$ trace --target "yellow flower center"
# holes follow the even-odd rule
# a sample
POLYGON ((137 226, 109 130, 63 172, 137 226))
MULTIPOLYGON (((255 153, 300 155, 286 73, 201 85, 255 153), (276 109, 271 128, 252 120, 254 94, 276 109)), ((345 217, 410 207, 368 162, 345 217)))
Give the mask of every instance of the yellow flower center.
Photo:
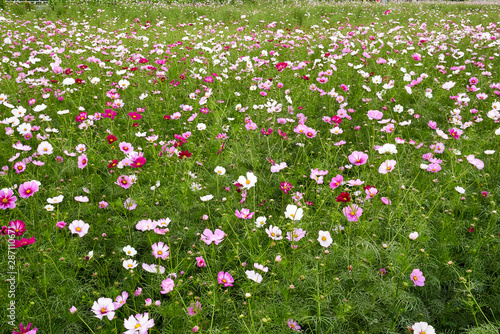
POLYGON ((25 193, 30 194, 31 192, 31 190, 29 189, 25 191, 27 192, 25 193))
POLYGON ((390 171, 391 169, 391 167, 387 167, 387 170, 390 171))
POLYGON ((158 255, 162 255, 162 251, 158 251, 158 255))
POLYGON ((140 324, 136 324, 134 328, 136 329, 141 327, 141 325, 140 324))
POLYGON ((271 233, 271 236, 274 237, 275 237, 275 233, 271 233))
POLYGON ((353 211, 352 210, 350 214, 353 216, 355 215, 355 212, 353 211))
POLYGON ((134 266, 132 264, 128 264, 129 269, 130 268, 134 266))
POLYGON ((8 201, 7 197, 6 199, 5 197, 2 201, 3 203, 7 203, 8 201))
POLYGON ((247 185, 251 183, 251 181, 250 180, 246 180, 246 183, 247 185))
POLYGON ((80 232, 82 229, 79 227, 77 227, 76 230, 78 232, 80 232))
POLYGON ((100 313, 106 313, 107 311, 107 309, 103 307, 103 309, 102 307, 100 311, 102 312, 100 313))
POLYGON ((223 279, 222 281, 223 283, 227 283, 226 279, 223 279))
POLYGON ((326 241, 328 239, 324 236, 320 239, 322 239, 322 241, 326 241))
POLYGON ((417 281, 419 279, 417 278, 419 277, 415 276, 413 277, 414 281, 417 281))
POLYGON ((46 151, 49 149, 45 148, 42 150, 46 151))

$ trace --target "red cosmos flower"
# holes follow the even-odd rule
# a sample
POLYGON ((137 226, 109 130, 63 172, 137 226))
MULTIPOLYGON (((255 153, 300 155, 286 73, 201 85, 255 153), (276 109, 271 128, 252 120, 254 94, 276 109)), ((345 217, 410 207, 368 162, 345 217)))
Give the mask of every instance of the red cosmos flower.
POLYGON ((192 156, 192 153, 191 153, 187 150, 183 151, 182 150, 179 154, 179 158, 181 159, 185 157, 188 158, 192 156))
POLYGON ((302 78, 305 80, 310 80, 310 79, 307 75, 303 75, 302 78))
POLYGON ((63 72, 67 75, 71 75, 72 74, 72 70, 69 68, 67 69, 63 72))
POLYGON ((238 193, 241 192, 241 187, 242 189, 243 185, 239 183, 236 183, 235 186, 236 186, 236 190, 238 193))
POLYGON ((342 192, 336 199, 337 202, 344 202, 346 203, 351 201, 350 194, 347 192, 342 192))
POLYGON ((117 141, 117 137, 113 135, 109 135, 106 138, 106 139, 110 145, 111 144, 116 141, 117 141))
POLYGON ((112 169, 113 168, 117 166, 118 162, 118 160, 117 159, 113 159, 112 161, 108 166, 108 168, 112 169))
MULTIPOLYGON (((29 239, 23 238, 21 240, 17 240, 9 241, 9 242, 13 243, 13 248, 18 248, 35 243, 35 238, 34 236, 29 239)), ((13 239, 8 239, 11 240, 13 239)))
POLYGON ((76 84, 83 84, 83 80, 79 78, 76 78, 75 81, 76 84))
POLYGON ((133 119, 136 120, 140 120, 142 117, 143 116, 136 112, 131 112, 127 114, 133 119))
POLYGON ((288 64, 285 62, 280 62, 282 63, 278 63, 276 66, 276 69, 280 72, 287 67, 288 64))
POLYGON ((170 120, 171 117, 168 115, 164 115, 164 119, 166 120, 170 120))
POLYGON ((141 58, 139 61, 139 63, 144 64, 144 63, 148 63, 149 61, 149 60, 145 58, 141 58))
POLYGON ((134 127, 138 127, 139 125, 139 123, 133 123, 132 126, 134 127))
POLYGON ((134 67, 130 68, 130 72, 131 70, 132 72, 138 70, 138 68, 137 67, 134 67))

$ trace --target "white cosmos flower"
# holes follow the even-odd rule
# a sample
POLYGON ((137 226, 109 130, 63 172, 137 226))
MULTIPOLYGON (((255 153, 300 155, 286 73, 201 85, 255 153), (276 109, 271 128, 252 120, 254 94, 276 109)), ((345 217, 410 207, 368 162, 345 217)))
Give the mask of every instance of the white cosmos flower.
POLYGON ((217 173, 219 175, 224 175, 226 171, 226 169, 224 167, 218 166, 214 169, 215 173, 217 173))
POLYGON ((298 208, 296 205, 292 205, 290 204, 286 206, 285 217, 290 219, 294 221, 296 221, 300 220, 303 216, 303 210, 302 208, 298 208))
POLYGON ((134 256, 138 253, 137 252, 134 248, 129 245, 127 245, 127 246, 123 248, 123 251, 129 256, 134 256))
POLYGON ((263 279, 261 275, 253 270, 250 271, 249 270, 245 271, 246 274, 248 279, 250 279, 258 283, 261 283, 263 279))
POLYGON ((465 189, 463 187, 457 186, 456 185, 455 190, 461 194, 464 194, 465 193, 465 189))
POLYGON ((137 261, 136 261, 132 259, 128 259, 124 261, 123 262, 123 267, 128 270, 135 268, 138 264, 137 261))
POLYGON ((63 194, 52 198, 48 198, 47 201, 48 203, 53 204, 57 204, 62 202, 64 198, 63 194))
POLYGON ((318 239, 317 239, 321 246, 325 247, 325 248, 330 246, 333 241, 329 232, 327 231, 319 231, 319 234, 318 239))
POLYGON ((214 196, 210 194, 205 196, 200 197, 200 198, 203 202, 208 201, 212 199, 213 199, 214 196))
POLYGON ((263 216, 259 216, 261 217, 257 217, 255 222, 256 226, 256 227, 260 228, 262 227, 266 224, 267 218, 263 216))
POLYGON ((50 212, 54 210, 54 206, 49 204, 44 207, 44 208, 48 211, 50 212))
POLYGON ((243 189, 249 189, 255 185, 257 181, 257 177, 251 172, 247 172, 246 174, 246 178, 245 176, 240 176, 237 181, 238 181, 238 183, 242 184, 243 189))
POLYGON ((409 234, 409 238, 412 240, 413 240, 417 239, 419 235, 418 232, 413 232, 409 234))

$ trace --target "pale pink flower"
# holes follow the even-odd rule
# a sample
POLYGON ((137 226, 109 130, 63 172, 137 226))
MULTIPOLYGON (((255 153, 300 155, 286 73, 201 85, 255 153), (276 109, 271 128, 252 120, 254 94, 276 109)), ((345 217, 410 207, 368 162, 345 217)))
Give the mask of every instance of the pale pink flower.
POLYGON ((358 205, 354 204, 348 206, 343 209, 343 213, 349 221, 353 221, 356 222, 362 214, 363 210, 358 205))
POLYGON ((156 258, 161 258, 164 260, 166 260, 169 255, 169 247, 162 242, 159 242, 154 244, 153 243, 152 248, 153 252, 152 253, 155 257, 156 258))
POLYGON ((166 294, 172 291, 174 291, 173 290, 175 286, 174 281, 170 278, 166 278, 168 279, 163 280, 161 284, 162 289, 163 290, 159 292, 162 294, 166 294))
POLYGON ((209 245, 213 242, 217 245, 224 240, 225 234, 222 230, 218 229, 215 230, 215 233, 208 229, 205 229, 201 237, 201 240, 205 242, 208 246, 209 245))
POLYGON ((396 164, 396 160, 387 160, 381 164, 378 170, 379 173, 382 174, 387 174, 388 172, 392 172, 396 164))
POLYGON ((90 225, 86 223, 81 220, 74 220, 69 226, 69 230, 74 234, 78 234, 80 238, 87 234, 89 229, 90 225))

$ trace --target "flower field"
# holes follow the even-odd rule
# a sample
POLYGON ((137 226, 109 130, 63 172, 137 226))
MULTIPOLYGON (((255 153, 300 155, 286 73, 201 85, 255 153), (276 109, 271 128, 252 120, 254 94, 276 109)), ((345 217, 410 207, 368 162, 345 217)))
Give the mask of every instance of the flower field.
POLYGON ((342 3, 259 3, 225 4, 130 3, 40 6, 7 5, 0 13, 0 241, 1 248, 0 333, 128 333, 438 333, 498 333, 500 326, 500 231, 497 202, 500 195, 500 5, 493 4, 409 3, 370 4, 342 3))

